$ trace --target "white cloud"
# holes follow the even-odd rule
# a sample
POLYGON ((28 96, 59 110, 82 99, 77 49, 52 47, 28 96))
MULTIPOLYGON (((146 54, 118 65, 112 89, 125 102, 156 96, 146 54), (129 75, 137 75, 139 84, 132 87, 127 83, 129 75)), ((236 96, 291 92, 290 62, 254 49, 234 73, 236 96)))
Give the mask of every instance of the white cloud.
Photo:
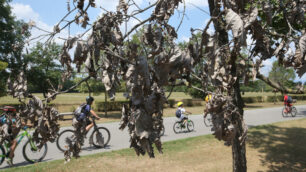
POLYGON ((19 3, 15 3, 11 4, 12 8, 12 9, 13 14, 18 18, 16 19, 21 19, 27 21, 32 20, 36 21, 39 20, 39 14, 33 11, 33 10, 30 5, 26 5, 19 3))
MULTIPOLYGON (((19 3, 12 3, 11 5, 12 9, 12 13, 16 16, 16 18, 20 20, 24 20, 25 22, 34 21, 35 23, 35 25, 44 30, 51 32, 53 31, 53 26, 51 26, 47 24, 44 22, 43 21, 38 13, 34 11, 30 5, 23 4, 19 3)), ((46 34, 46 32, 44 32, 35 28, 34 27, 31 31, 31 38, 29 39, 36 37, 40 35, 46 34)), ((64 38, 67 37, 68 34, 66 30, 63 30, 60 34, 56 35, 56 38, 60 37, 64 38)), ((64 41, 60 39, 55 39, 55 42, 62 44, 64 41)), ((46 41, 47 38, 45 38, 40 41, 46 41)))
POLYGON ((262 64, 263 64, 263 66, 260 70, 260 73, 264 75, 264 76, 268 76, 270 71, 271 71, 273 63, 277 60, 274 56, 273 58, 265 60, 262 64))
POLYGON ((180 40, 182 40, 179 42, 188 42, 189 41, 189 37, 185 36, 182 36, 180 40))

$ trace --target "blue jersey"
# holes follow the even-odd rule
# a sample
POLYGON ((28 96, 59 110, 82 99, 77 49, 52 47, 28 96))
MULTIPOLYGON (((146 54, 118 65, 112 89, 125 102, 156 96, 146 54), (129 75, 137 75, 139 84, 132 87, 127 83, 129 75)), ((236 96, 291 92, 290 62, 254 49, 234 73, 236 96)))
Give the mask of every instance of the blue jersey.
POLYGON ((82 120, 86 118, 88 116, 89 116, 91 110, 91 106, 87 104, 84 108, 83 108, 81 113, 77 119, 78 120, 82 120))

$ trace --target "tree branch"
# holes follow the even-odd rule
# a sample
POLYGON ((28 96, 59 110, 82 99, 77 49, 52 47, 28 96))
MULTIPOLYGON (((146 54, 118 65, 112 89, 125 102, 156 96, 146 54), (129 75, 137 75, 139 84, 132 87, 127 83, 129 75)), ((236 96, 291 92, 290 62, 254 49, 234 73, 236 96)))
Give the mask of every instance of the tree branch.
POLYGON ((125 38, 127 37, 136 29, 140 26, 141 26, 145 23, 153 19, 152 15, 151 17, 150 17, 147 19, 134 26, 125 36, 124 34, 123 40, 127 39, 125 38))
POLYGON ((283 86, 282 86, 279 84, 271 80, 263 75, 259 73, 257 73, 256 77, 261 80, 263 81, 272 87, 280 91, 280 92, 294 94, 303 94, 304 92, 304 91, 300 89, 296 90, 290 89, 291 88, 286 88, 283 86))

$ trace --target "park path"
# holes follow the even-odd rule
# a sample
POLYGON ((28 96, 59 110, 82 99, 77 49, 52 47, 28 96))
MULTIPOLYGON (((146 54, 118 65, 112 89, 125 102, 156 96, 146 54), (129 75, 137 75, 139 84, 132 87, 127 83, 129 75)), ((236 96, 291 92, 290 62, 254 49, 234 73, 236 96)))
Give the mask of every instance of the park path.
MULTIPOLYGON (((306 105, 299 105, 301 106, 296 106, 298 110, 298 115, 294 118, 290 117, 284 118, 282 117, 281 112, 282 107, 268 108, 263 109, 247 110, 245 112, 245 119, 246 123, 249 127, 283 121, 298 119, 306 117, 306 105)), ((111 133, 111 139, 108 147, 104 149, 96 149, 89 147, 88 138, 86 141, 83 149, 80 155, 85 155, 103 152, 128 148, 130 144, 129 141, 129 137, 127 129, 123 131, 119 130, 119 122, 114 122, 108 123, 99 124, 99 126, 103 126, 109 129, 111 133)), ((173 117, 164 118, 165 134, 161 137, 162 142, 197 136, 209 134, 211 133, 210 128, 206 127, 203 122, 203 115, 193 115, 188 117, 194 121, 195 127, 195 131, 190 133, 186 133, 176 134, 173 131, 173 125, 177 118, 173 117)), ((55 143, 48 143, 48 152, 44 160, 45 161, 50 161, 64 158, 63 153, 58 150, 55 143)), ((15 166, 29 165, 22 156, 22 148, 25 143, 26 139, 24 139, 19 145, 16 150, 14 161, 15 166)), ((1 166, 2 169, 8 167, 5 161, 1 166)), ((60 129, 62 130, 73 127, 64 127, 60 129)))

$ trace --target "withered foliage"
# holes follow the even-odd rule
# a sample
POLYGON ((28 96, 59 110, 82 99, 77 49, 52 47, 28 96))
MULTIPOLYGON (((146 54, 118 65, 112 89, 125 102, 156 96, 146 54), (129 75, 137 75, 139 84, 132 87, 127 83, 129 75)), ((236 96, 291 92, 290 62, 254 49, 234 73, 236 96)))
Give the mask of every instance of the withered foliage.
MULTIPOLYGON (((271 58, 275 56, 282 65, 295 68, 301 77, 306 72, 305 57, 305 26, 304 15, 306 7, 305 2, 299 1, 278 1, 272 4, 265 1, 230 1, 209 1, 209 5, 212 19, 211 20, 216 31, 212 34, 208 34, 207 30, 210 23, 202 31, 200 54, 204 60, 199 78, 201 79, 202 87, 206 92, 209 86, 214 86, 215 90, 212 98, 206 105, 205 113, 211 113, 213 120, 213 127, 214 135, 220 140, 224 140, 227 145, 232 145, 235 137, 239 137, 240 144, 243 145, 246 137, 247 128, 243 121, 243 102, 239 102, 237 89, 237 85, 242 79, 246 85, 249 79, 260 79, 266 82, 273 87, 282 92, 295 93, 303 93, 302 89, 292 90, 284 87, 263 76, 260 72, 263 61, 271 58), (246 46, 247 34, 252 40, 254 44, 246 46), (241 55, 243 46, 248 52, 248 56, 241 55), (295 53, 289 53, 292 46, 296 49, 295 53), (280 15, 284 15, 282 20, 276 19, 280 15), (284 23, 278 23, 280 27, 276 27, 278 21, 284 23), (228 33, 232 32, 232 38, 228 33)), ((198 54, 191 53, 194 59, 198 59, 198 54)), ((192 44, 193 50, 199 44, 192 44)), ((196 40, 193 36, 190 40, 196 40)))
MULTIPOLYGON (((150 157, 154 157, 154 153, 152 143, 156 145, 159 152, 162 152, 160 137, 161 128, 162 126, 163 104, 167 102, 164 92, 163 87, 174 81, 177 78, 181 78, 183 73, 188 73, 191 69, 194 63, 189 50, 184 51, 180 49, 175 45, 174 40, 177 36, 175 29, 168 24, 168 20, 181 1, 166 1, 164 0, 156 2, 155 10, 148 20, 148 24, 139 24, 130 30, 135 30, 138 26, 144 25, 144 30, 140 38, 143 42, 141 44, 137 44, 130 42, 124 45, 124 40, 129 36, 121 34, 120 27, 125 21, 129 20, 128 10, 129 6, 124 0, 120 0, 116 12, 106 12, 93 23, 92 32, 86 41, 80 40, 77 41, 73 62, 79 67, 84 64, 88 72, 90 77, 100 77, 111 99, 115 99, 115 93, 116 87, 120 84, 119 78, 125 79, 126 83, 127 96, 131 102, 123 107, 122 119, 120 129, 124 129, 127 125, 131 136, 131 147, 135 149, 137 155, 148 153, 150 157)), ((72 40, 68 38, 63 49, 62 60, 62 64, 69 67, 71 63, 71 59, 66 52, 71 48, 72 40)), ((71 143, 71 151, 79 149, 72 149, 82 144, 76 142, 71 143)))
MULTIPOLYGON (((21 72, 14 81, 16 81, 13 84, 10 82, 11 78, 9 78, 8 85, 9 94, 16 98, 18 98, 21 103, 17 116, 19 122, 23 121, 24 123, 28 123, 32 125, 34 129, 33 137, 42 147, 47 141, 54 142, 58 135, 59 128, 58 119, 59 119, 58 112, 55 108, 51 107, 45 103, 39 98, 28 93, 26 79, 23 72, 21 72), (28 103, 25 103, 26 98, 30 98, 29 99, 28 103)), ((21 124, 16 128, 20 130, 21 124)))
MULTIPOLYGON (((258 78, 263 80, 280 91, 296 93, 301 92, 284 88, 260 74, 260 69, 264 60, 276 57, 281 64, 287 67, 292 67, 297 70, 300 76, 306 72, 306 36, 304 14, 305 16, 305 2, 300 0, 296 1, 276 1, 272 3, 262 0, 229 0, 225 1, 217 0, 208 0, 211 19, 201 33, 200 39, 196 36, 197 32, 191 28, 192 36, 186 49, 179 49, 174 41, 177 36, 176 29, 167 22, 182 1, 178 0, 160 0, 151 5, 155 7, 149 18, 142 21, 124 34, 119 28, 132 18, 137 18, 132 14, 139 14, 150 8, 140 9, 128 14, 131 1, 120 0, 115 12, 107 11, 92 24, 92 30, 86 41, 78 37, 69 37, 65 42, 61 56, 61 62, 67 71, 63 74, 63 81, 71 76, 72 69, 71 62, 75 63, 79 72, 82 65, 84 65, 89 77, 85 78, 82 82, 92 77, 101 79, 111 99, 115 98, 116 87, 120 84, 119 79, 123 79, 126 83, 126 94, 130 101, 122 109, 122 115, 120 129, 129 128, 131 147, 135 149, 137 155, 148 153, 150 157, 154 157, 153 143, 161 153, 162 151, 159 133, 162 125, 163 104, 167 102, 164 92, 163 87, 175 83, 176 79, 183 79, 190 81, 190 74, 194 74, 194 65, 200 65, 200 72, 196 78, 201 80, 203 91, 207 93, 210 86, 214 86, 213 98, 206 104, 206 113, 213 114, 213 130, 216 137, 230 146, 238 143, 233 141, 238 137, 239 144, 243 145, 246 138, 247 128, 243 121, 242 102, 239 102, 239 82, 243 79, 244 83, 248 83, 249 79, 254 79, 258 78), (139 34, 140 43, 136 43, 129 40, 130 35, 138 32, 139 27, 143 27, 143 32, 139 34), (73 61, 69 54, 69 50, 76 46, 73 61), (216 31, 210 35, 207 31, 212 23, 216 31), (247 47, 247 35, 252 39, 253 43, 247 47), (292 45, 295 46, 295 53, 287 53, 292 45), (247 58, 242 53, 243 47, 249 51, 247 58)), ((95 6, 95 0, 74 0, 78 13, 73 21, 84 27, 88 26, 89 19, 86 11, 91 6, 95 6)), ((81 144, 77 141, 70 144, 70 151, 78 151, 81 144)), ((48 97, 53 98, 60 93, 60 85, 58 91, 53 91, 48 97)), ((56 25, 53 35, 64 29, 56 25)))
POLYGON ((248 127, 244 123, 243 116, 244 115, 239 112, 239 110, 237 106, 233 104, 233 102, 232 98, 228 96, 224 96, 221 94, 213 94, 211 99, 206 103, 205 111, 205 115, 210 114, 212 114, 212 121, 213 125, 212 129, 213 133, 218 140, 222 140, 225 141, 225 145, 230 146, 233 142, 233 138, 234 138, 236 134, 240 136, 239 139, 241 143, 242 144, 245 140, 247 135, 247 131, 248 127), (243 130, 239 130, 239 122, 241 122, 243 127, 243 130))

